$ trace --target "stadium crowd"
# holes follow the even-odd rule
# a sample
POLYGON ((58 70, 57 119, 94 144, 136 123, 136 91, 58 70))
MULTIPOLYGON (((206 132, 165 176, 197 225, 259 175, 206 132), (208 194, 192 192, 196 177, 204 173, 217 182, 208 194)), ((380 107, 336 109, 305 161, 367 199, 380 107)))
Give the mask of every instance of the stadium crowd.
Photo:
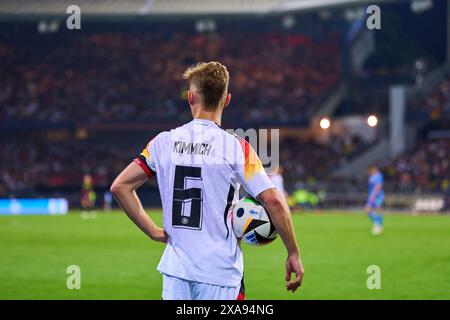
MULTIPOLYGON (((450 182, 450 138, 441 138, 431 139, 428 137, 420 139, 416 147, 412 150, 391 161, 384 169, 386 173, 386 177, 393 190, 398 190, 406 192, 416 192, 431 191, 440 192, 445 191, 449 188, 450 182)), ((424 131, 429 134, 430 130, 448 130, 450 127, 450 72, 447 71, 442 80, 427 94, 419 96, 417 99, 412 99, 412 103, 408 107, 408 116, 413 120, 422 120, 418 123, 423 125, 424 131)))
MULTIPOLYGON (((230 90, 233 95, 232 105, 224 115, 224 124, 234 128, 240 124, 265 125, 306 123, 310 107, 338 80, 340 69, 338 38, 335 34, 326 35, 322 41, 314 41, 308 36, 284 32, 243 32, 197 33, 185 31, 135 32, 96 32, 90 33, 23 34, 12 41, 0 40, 1 73, 5 76, 0 78, 0 125, 37 124, 43 126, 88 123, 96 124, 128 122, 135 123, 170 123, 174 125, 189 121, 190 113, 185 100, 186 87, 181 75, 187 66, 202 60, 219 60, 227 66, 231 75, 230 90)), ((78 187, 84 173, 92 173, 96 187, 107 187, 118 172, 135 156, 141 145, 118 145, 115 137, 93 145, 92 141, 72 139, 65 142, 38 142, 28 139, 1 143, 0 195, 20 195, 32 193, 37 187, 53 188, 78 187)), ((303 178, 322 171, 299 161, 292 163, 286 160, 286 167, 291 167, 303 178)), ((307 142, 302 148, 320 161, 326 148, 307 142)))
MULTIPOLYGON (((74 138, 64 141, 49 142, 44 139, 35 139, 31 136, 14 141, 6 140, 0 143, 0 196, 20 195, 25 196, 33 193, 36 188, 79 188, 83 175, 88 173, 92 175, 95 187, 107 189, 115 177, 141 150, 149 138, 144 133, 134 134, 109 133, 101 138, 78 139, 74 138)), ((323 145, 309 140, 304 142, 294 138, 285 138, 280 141, 280 164, 285 174, 285 182, 287 190, 291 191, 296 189, 299 185, 311 185, 315 187, 318 182, 326 178, 335 167, 345 163, 351 154, 352 146, 349 142, 336 139, 332 145, 323 145), (335 159, 331 163, 328 159, 335 159)))
POLYGON ((108 143, 96 143, 88 140, 46 143, 30 140, 26 141, 4 141, 0 145, 0 196, 28 196, 33 195, 37 188, 78 188, 81 184, 82 178, 85 173, 92 173, 96 187, 106 187, 110 185, 116 174, 126 166, 138 153, 139 148, 135 146, 130 147, 125 144, 112 141, 108 143))
MULTIPOLYGON (((3 141, 0 145, 0 196, 31 196, 38 188, 78 188, 84 174, 88 173, 93 176, 95 186, 99 188, 107 188, 116 175, 140 152, 146 142, 143 138, 134 140, 143 142, 128 143, 119 135, 112 135, 109 140, 98 141, 86 140, 73 140, 49 143, 36 142, 31 139, 24 141, 3 141)), ((335 168, 345 163, 348 159, 342 150, 309 141, 300 142, 296 139, 281 140, 280 163, 284 173, 286 189, 291 192, 302 186, 314 189, 326 186, 327 191, 365 191, 366 185, 365 177, 353 182, 335 180, 331 174, 335 168)), ((448 156, 450 148, 450 139, 437 139, 421 142, 418 148, 389 162, 382 170, 385 174, 386 187, 388 191, 407 192, 439 192, 448 188, 450 181, 450 161, 448 156)))
POLYGON ((450 127, 450 71, 446 76, 434 89, 431 93, 420 98, 417 102, 412 104, 410 107, 409 113, 417 119, 425 119, 431 122, 431 126, 440 129, 450 127))
POLYGON ((421 142, 417 148, 395 159, 384 168, 386 175, 386 180, 390 183, 393 190, 397 190, 405 192, 444 191, 449 187, 450 179, 450 159, 449 155, 450 147, 450 139, 434 139, 421 142))
POLYGON ((342 164, 346 161, 345 154, 338 149, 311 141, 301 141, 297 139, 289 138, 281 141, 280 154, 280 164, 285 174, 284 178, 286 187, 290 191, 294 190, 300 186, 307 185, 315 187, 317 181, 326 178, 333 168, 342 164), (328 159, 334 159, 333 163, 328 159))
MULTIPOLYGON (((96 187, 107 188, 116 176, 144 147, 148 138, 140 134, 136 135, 115 133, 101 139, 71 139, 61 142, 49 142, 28 137, 19 141, 3 141, 0 145, 0 196, 33 194, 35 188, 79 188, 83 175, 88 173, 92 175, 96 187)), ((301 142, 296 139, 283 139, 281 143, 280 163, 286 174, 286 185, 290 191, 300 183, 315 183, 316 179, 322 178, 337 164, 326 160, 332 158, 341 163, 345 162, 345 153, 333 148, 310 141, 301 142)))
POLYGON ((306 115, 313 102, 335 83, 339 75, 339 50, 336 37, 332 35, 325 41, 315 42, 306 36, 286 33, 248 32, 194 33, 176 31, 172 32, 133 33, 119 32, 98 32, 91 34, 60 34, 23 36, 12 42, 0 42, 1 75, 0 82, 0 124, 21 121, 44 123, 156 122, 160 121, 182 123, 189 119, 190 115, 184 99, 186 87, 181 75, 187 66, 199 61, 219 60, 228 67, 231 77, 232 107, 225 117, 233 122, 240 121, 253 124, 276 123, 298 123, 306 121, 306 115))
MULTIPOLYGON (((308 113, 314 102, 336 82, 339 76, 339 48, 335 35, 329 34, 329 41, 316 42, 306 36, 287 33, 248 32, 194 33, 177 31, 147 33, 105 32, 63 35, 24 36, 12 41, 0 41, 0 72, 0 126, 17 123, 49 124, 86 123, 96 124, 126 122, 137 123, 170 123, 175 125, 191 120, 185 99, 185 83, 180 77, 186 66, 202 60, 220 60, 229 68, 231 77, 232 106, 224 114, 224 126, 237 127, 241 123, 259 125, 296 124, 307 121, 308 113)), ((90 140, 70 139, 64 142, 37 142, 30 139, 3 140, 0 144, 0 196, 32 194, 39 187, 52 188, 79 187, 84 173, 92 173, 96 187, 108 187, 115 176, 144 146, 117 140, 118 133, 112 133, 110 138, 97 143, 90 140)), ((315 185, 321 182, 335 184, 330 174, 333 169, 347 161, 361 144, 356 141, 343 141, 335 138, 330 146, 326 146, 311 142, 288 139, 282 142, 280 162, 284 170, 287 189, 292 191, 302 184, 315 185)), ((449 140, 431 140, 422 142, 417 149, 396 159, 383 168, 391 190, 410 192, 420 190, 439 191, 450 176, 449 154, 450 146, 449 140)), ((450 126, 450 77, 446 78, 432 94, 422 99, 412 109, 450 126)), ((366 181, 360 184, 362 190, 366 188, 366 181)))

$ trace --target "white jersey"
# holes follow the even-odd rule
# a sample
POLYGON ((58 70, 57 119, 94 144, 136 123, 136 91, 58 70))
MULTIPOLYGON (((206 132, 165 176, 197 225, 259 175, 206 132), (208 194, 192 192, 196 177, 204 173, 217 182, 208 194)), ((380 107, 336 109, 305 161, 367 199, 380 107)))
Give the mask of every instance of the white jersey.
POLYGON ((208 120, 196 119, 173 130, 159 133, 147 146, 136 161, 150 177, 156 173, 163 209, 163 226, 168 235, 168 241, 157 270, 168 275, 188 280, 223 286, 235 287, 239 286, 243 276, 243 260, 240 246, 232 230, 229 212, 230 207, 238 200, 240 184, 251 196, 255 197, 265 190, 274 187, 267 175, 256 153, 247 141, 228 133, 213 122, 208 120))
POLYGON ((270 174, 269 177, 273 183, 274 185, 280 192, 283 196, 285 195, 284 180, 281 174, 277 173, 273 174, 270 174))

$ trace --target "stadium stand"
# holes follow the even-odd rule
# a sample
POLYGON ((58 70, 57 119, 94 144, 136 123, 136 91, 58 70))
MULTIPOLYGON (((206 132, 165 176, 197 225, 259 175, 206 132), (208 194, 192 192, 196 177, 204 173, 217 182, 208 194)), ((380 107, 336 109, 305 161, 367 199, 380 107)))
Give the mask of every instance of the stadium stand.
MULTIPOLYGON (((54 189, 77 188, 84 174, 88 173, 92 175, 96 188, 107 188, 120 170, 136 157, 152 136, 152 133, 128 133, 124 134, 111 132, 103 135, 98 134, 86 139, 79 139, 75 137, 62 141, 57 141, 50 143, 44 139, 36 139, 29 135, 17 141, 2 141, 0 148, 1 155, 0 162, 0 196, 28 196, 35 193, 37 189, 54 189), (132 145, 128 141, 135 141, 132 145)), ((285 179, 287 190, 294 190, 296 185, 305 183, 314 184, 327 176, 337 165, 346 161, 346 152, 350 154, 350 149, 355 145, 336 140, 333 146, 322 145, 312 141, 300 141, 296 139, 282 139, 281 144, 280 163, 285 172, 289 172, 285 179), (326 161, 331 158, 337 162, 326 161)))
MULTIPOLYGON (((191 119, 185 99, 185 84, 181 77, 183 70, 189 65, 201 60, 220 60, 228 67, 231 77, 232 106, 225 113, 223 125, 227 128, 245 127, 296 127, 309 125, 311 109, 337 84, 343 81, 342 30, 320 32, 321 23, 310 17, 316 27, 309 33, 276 28, 232 27, 237 21, 220 23, 220 31, 197 32, 193 21, 162 24, 135 24, 125 23, 115 27, 107 22, 101 24, 93 23, 86 31, 75 33, 64 30, 43 34, 26 24, 2 24, 8 31, 0 36, 0 93, 0 129, 7 133, 14 132, 14 142, 4 136, 1 146, 0 192, 2 196, 38 194, 43 189, 79 188, 82 175, 88 172, 93 175, 96 187, 107 188, 113 178, 142 148, 155 132, 151 130, 143 134, 146 126, 172 127, 191 119), (144 125, 136 144, 131 145, 123 141, 120 126, 112 127, 101 140, 94 137, 79 139, 73 132, 81 128, 97 128, 124 123, 135 128, 144 125), (41 135, 55 127, 71 131, 69 138, 53 141, 26 135, 19 138, 19 134, 29 128, 39 129, 41 135)), ((350 137, 332 137, 330 144, 324 145, 308 140, 291 139, 282 141, 281 164, 285 170, 287 189, 294 190, 298 184, 325 184, 328 190, 366 190, 365 175, 356 183, 330 178, 332 171, 354 156, 365 144, 350 137)), ((421 190, 439 190, 440 175, 449 174, 445 158, 449 149, 448 142, 423 140, 415 149, 385 165, 387 185, 392 191, 409 191, 408 179, 421 180, 416 186, 421 190), (444 151, 433 153, 437 143, 444 151), (430 152, 427 165, 422 158, 430 152)), ((418 114, 443 128, 449 128, 449 105, 450 85, 448 76, 432 93, 414 102, 408 109, 409 117, 418 114)), ((352 89, 361 95, 347 97, 334 116, 349 115, 354 108, 365 114, 374 110, 381 114, 387 112, 386 94, 379 100, 370 98, 353 83, 352 89)), ((152 11, 164 14, 165 1, 154 1, 152 11)), ((60 1, 46 1, 49 12, 60 10, 60 1)), ((121 10, 113 1, 100 10, 116 13, 121 10)), ((145 5, 145 1, 136 1, 129 11, 140 11, 145 5)), ((8 10, 20 15, 20 7, 10 3, 8 10)), ((94 14, 98 9, 94 3, 85 9, 94 14)), ((230 3, 230 12, 237 8, 239 0, 230 3)), ((266 0, 266 7, 284 2, 266 0)), ((190 12, 180 1, 179 12, 190 12)), ((367 83, 368 91, 374 91, 373 83, 367 83)), ((178 8, 170 4, 171 11, 178 8)), ((352 79, 358 85, 360 79, 352 79)))
POLYGON ((444 129, 450 127, 450 72, 447 71, 447 73, 440 83, 432 90, 430 94, 424 96, 410 104, 409 114, 410 112, 410 118, 414 120, 419 119, 424 119, 430 123, 430 129, 444 129))
POLYGON ((1 102, 0 123, 10 123, 19 121, 57 124, 62 123, 154 122, 162 121, 180 123, 190 118, 183 95, 186 88, 181 76, 184 69, 195 61, 210 60, 219 60, 228 66, 232 77, 231 91, 234 95, 233 105, 226 114, 225 122, 232 119, 234 126, 237 119, 252 125, 272 124, 305 123, 309 105, 336 82, 339 75, 339 50, 331 35, 327 41, 316 43, 306 36, 284 33, 221 33, 199 34, 176 31, 172 33, 167 32, 135 34, 102 32, 88 35, 54 35, 21 37, 16 43, 3 42, 0 46, 0 55, 4 77, 0 80, 1 102))
POLYGON ((385 167, 387 178, 394 190, 405 192, 418 192, 443 191, 449 186, 450 168, 449 152, 450 148, 450 139, 435 139, 431 140, 422 141, 417 148, 395 159, 385 167))
POLYGON ((407 117, 409 121, 416 122, 420 129, 420 133, 417 141, 412 148, 405 153, 389 161, 384 168, 386 174, 387 186, 391 191, 423 193, 438 192, 445 192, 449 189, 450 165, 449 157, 450 151, 450 137, 447 130, 450 126, 450 75, 448 69, 443 75, 440 81, 426 94, 420 94, 411 98, 408 108, 407 117))

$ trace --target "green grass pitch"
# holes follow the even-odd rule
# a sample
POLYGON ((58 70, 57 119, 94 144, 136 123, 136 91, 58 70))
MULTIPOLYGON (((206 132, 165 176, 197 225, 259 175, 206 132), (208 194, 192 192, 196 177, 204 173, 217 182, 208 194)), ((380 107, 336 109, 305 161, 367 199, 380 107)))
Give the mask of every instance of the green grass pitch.
MULTIPOLYGON (((248 299, 450 299, 450 216, 386 215, 386 231, 381 237, 370 236, 370 223, 364 214, 347 214, 326 212, 294 215, 295 226, 302 253, 306 273, 303 287, 294 294, 286 292, 284 286, 284 264, 286 253, 280 239, 265 247, 253 247, 243 244, 245 264, 246 294, 248 299), (381 269, 381 290, 368 290, 366 283, 368 276, 367 267, 371 265, 378 265, 381 269)), ((123 213, 99 214, 94 219, 83 219, 77 211, 65 216, 0 216, 0 299, 161 299, 161 276, 155 269, 163 250, 163 246, 146 238, 123 213), (81 290, 70 290, 66 289, 67 269, 68 265, 78 265, 81 269, 81 290)), ((160 212, 150 212, 151 216, 160 224, 161 218, 160 212)))

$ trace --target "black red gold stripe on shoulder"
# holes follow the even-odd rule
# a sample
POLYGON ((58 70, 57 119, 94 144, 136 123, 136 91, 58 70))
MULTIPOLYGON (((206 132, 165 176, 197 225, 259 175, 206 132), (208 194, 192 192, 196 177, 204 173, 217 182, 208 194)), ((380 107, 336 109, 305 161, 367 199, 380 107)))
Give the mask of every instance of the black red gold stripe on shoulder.
POLYGON ((148 178, 152 178, 156 173, 149 167, 144 156, 142 155, 140 155, 140 156, 134 159, 134 162, 140 166, 144 171, 147 174, 148 178))
POLYGON ((261 162, 257 154, 250 144, 245 139, 239 138, 238 139, 239 141, 243 152, 244 158, 244 175, 246 180, 247 180, 251 179, 254 175, 262 171, 263 167, 261 162))

